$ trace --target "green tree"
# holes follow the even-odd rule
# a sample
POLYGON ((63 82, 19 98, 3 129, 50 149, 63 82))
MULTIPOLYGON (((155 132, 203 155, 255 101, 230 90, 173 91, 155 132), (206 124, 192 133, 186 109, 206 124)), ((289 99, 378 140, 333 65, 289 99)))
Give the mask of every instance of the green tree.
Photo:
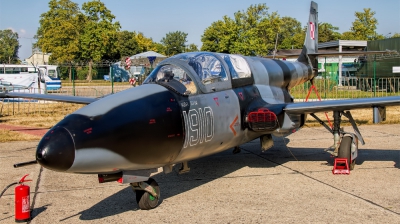
POLYGON ((187 41, 186 39, 188 34, 180 31, 174 31, 176 32, 171 32, 167 33, 165 37, 162 38, 160 42, 166 47, 165 53, 168 57, 169 56, 184 52, 185 48, 185 44, 187 41))
MULTIPOLYGON (((218 20, 205 29, 201 40, 203 44, 200 50, 228 53, 236 53, 246 55, 265 55, 271 53, 275 48, 275 44, 277 49, 301 49, 304 43, 306 27, 302 27, 299 21, 291 17, 280 17, 277 12, 268 13, 268 7, 264 4, 252 5, 245 11, 239 11, 234 14, 234 19, 224 15, 223 20, 218 20)), ((341 35, 338 31, 338 28, 328 23, 319 23, 319 42, 325 42, 340 39, 341 35)))
POLYGON ((19 61, 18 56, 18 51, 20 47, 18 39, 18 33, 14 32, 10 29, 5 29, 7 30, 0 30, 0 63, 6 63, 11 64, 16 63, 19 61))
POLYGON ((305 36, 300 22, 294 18, 290 17, 282 17, 280 23, 278 39, 278 49, 297 49, 302 48, 304 41, 304 37, 302 36, 305 36))
POLYGON ((395 38, 400 37, 400 33, 396 33, 394 34, 389 38, 395 38))
POLYGON ((118 51, 117 59, 126 56, 131 56, 140 53, 140 51, 138 43, 136 39, 136 34, 135 32, 125 31, 120 31, 122 32, 118 32, 118 38, 116 46, 118 51))
POLYGON ((193 43, 189 45, 188 45, 185 50, 185 52, 194 52, 199 51, 198 46, 193 43))
POLYGON ((143 33, 140 32, 135 35, 135 38, 138 44, 139 48, 139 52, 144 52, 152 50, 156 50, 157 46, 155 45, 154 44, 152 39, 151 38, 147 38, 143 33))
MULTIPOLYGON (((70 63, 79 58, 80 51, 79 44, 79 37, 83 30, 84 19, 83 15, 80 11, 78 4, 74 3, 69 0, 51 0, 49 3, 49 10, 41 15, 39 23, 40 25, 37 31, 36 37, 38 40, 36 44, 43 52, 51 53, 51 60, 60 63, 70 63)), ((69 69, 69 77, 71 81, 71 69, 69 69)))
POLYGON ((83 32, 80 36, 81 55, 82 59, 89 60, 89 69, 87 78, 88 82, 92 80, 92 72, 93 62, 112 57, 116 53, 117 49, 116 47, 117 43, 118 33, 120 26, 119 22, 113 22, 115 16, 106 7, 103 3, 99 1, 93 0, 94 1, 87 2, 82 5, 82 9, 85 15, 85 23, 84 27, 83 32))
POLYGON ((327 23, 319 23, 318 26, 318 42, 326 42, 338 40, 341 38, 341 34, 338 32, 339 28, 332 25, 333 24, 327 23))
POLYGON ((238 36, 237 40, 235 41, 231 50, 235 53, 246 55, 264 55, 268 53, 269 49, 273 48, 275 42, 270 40, 275 40, 274 36, 278 33, 280 23, 280 19, 277 13, 268 14, 268 7, 264 4, 260 4, 256 5, 252 5, 245 11, 239 11, 234 14, 235 22, 237 26, 238 36))
POLYGON ((355 12, 356 20, 352 23, 352 27, 350 28, 350 32, 352 32, 352 36, 347 34, 345 34, 354 39, 351 40, 372 40, 381 39, 383 35, 377 35, 376 32, 376 27, 378 24, 378 22, 376 18, 374 18, 375 13, 373 10, 372 12, 370 8, 365 8, 364 7, 363 12, 355 12))
POLYGON ((342 33, 341 38, 343 40, 356 40, 356 37, 355 37, 353 32, 349 31, 344 32, 342 33))
POLYGON ((155 42, 153 42, 151 46, 151 49, 154 49, 155 52, 163 54, 161 53, 165 52, 166 48, 163 44, 155 42))
POLYGON ((278 33, 278 41, 282 42, 283 38, 292 35, 290 31, 287 27, 284 27, 283 21, 276 12, 272 13, 268 13, 268 7, 264 4, 260 4, 256 5, 252 5, 245 11, 239 11, 235 13, 233 19, 225 15, 222 20, 219 20, 206 29, 202 37, 203 44, 201 49, 207 51, 211 51, 229 53, 236 53, 246 55, 265 55, 269 52, 274 49, 276 37, 278 33))
POLYGON ((201 50, 204 51, 230 53, 230 49, 233 45, 233 44, 237 39, 237 33, 236 31, 237 27, 235 23, 230 17, 224 16, 223 19, 212 23, 209 27, 205 29, 204 33, 201 38, 202 44, 201 50))

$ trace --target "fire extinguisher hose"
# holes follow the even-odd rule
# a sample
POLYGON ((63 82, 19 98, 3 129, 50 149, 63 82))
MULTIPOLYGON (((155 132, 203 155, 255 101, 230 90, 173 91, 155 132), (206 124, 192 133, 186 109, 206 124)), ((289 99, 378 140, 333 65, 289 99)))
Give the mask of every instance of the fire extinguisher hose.
POLYGON ((4 194, 7 189, 14 185, 19 184, 19 182, 15 182, 10 184, 0 193, 0 198, 1 198, 3 194, 4 194))

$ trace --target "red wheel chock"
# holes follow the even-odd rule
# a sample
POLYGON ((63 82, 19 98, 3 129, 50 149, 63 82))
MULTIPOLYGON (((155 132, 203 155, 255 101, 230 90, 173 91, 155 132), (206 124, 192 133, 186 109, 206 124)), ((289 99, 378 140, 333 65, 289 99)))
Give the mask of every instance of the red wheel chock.
POLYGON ((334 161, 334 166, 332 172, 334 174, 350 174, 350 171, 348 161, 346 158, 335 158, 334 161))

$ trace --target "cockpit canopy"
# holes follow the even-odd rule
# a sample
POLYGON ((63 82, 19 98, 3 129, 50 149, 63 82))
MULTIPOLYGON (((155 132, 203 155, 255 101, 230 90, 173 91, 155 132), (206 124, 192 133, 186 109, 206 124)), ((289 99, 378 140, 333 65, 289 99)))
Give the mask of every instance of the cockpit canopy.
POLYGON ((162 61, 154 70, 145 81, 144 83, 156 83, 164 86, 182 95, 191 95, 196 94, 200 91, 204 93, 219 91, 231 88, 237 79, 243 79, 252 81, 252 76, 250 68, 245 58, 239 55, 231 55, 218 53, 204 52, 192 52, 177 55, 162 61))

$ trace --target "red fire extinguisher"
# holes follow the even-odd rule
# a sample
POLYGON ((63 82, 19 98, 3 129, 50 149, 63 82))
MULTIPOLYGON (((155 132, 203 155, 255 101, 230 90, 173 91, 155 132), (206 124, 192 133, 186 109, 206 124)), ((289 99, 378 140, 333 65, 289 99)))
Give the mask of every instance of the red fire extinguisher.
POLYGON ((19 182, 19 183, 20 184, 15 187, 15 221, 18 222, 25 222, 30 220, 30 187, 22 183, 29 181, 33 181, 31 180, 25 180, 25 179, 29 174, 24 175, 19 182))

